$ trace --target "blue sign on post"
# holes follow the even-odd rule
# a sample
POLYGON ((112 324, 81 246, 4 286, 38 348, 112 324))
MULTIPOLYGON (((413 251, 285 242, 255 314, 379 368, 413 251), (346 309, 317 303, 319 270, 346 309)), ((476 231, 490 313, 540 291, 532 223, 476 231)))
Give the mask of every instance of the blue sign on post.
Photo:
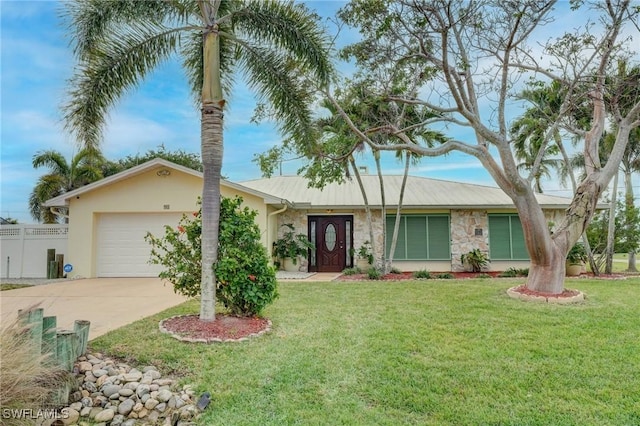
POLYGON ((70 264, 65 264, 63 268, 64 272, 68 273, 72 271, 73 270, 73 266, 70 264))

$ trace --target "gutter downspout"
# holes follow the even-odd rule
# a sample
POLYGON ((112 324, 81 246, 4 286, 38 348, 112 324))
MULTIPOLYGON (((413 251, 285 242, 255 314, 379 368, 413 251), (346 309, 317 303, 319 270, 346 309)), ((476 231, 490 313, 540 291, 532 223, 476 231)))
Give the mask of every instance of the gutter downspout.
POLYGON ((291 203, 290 204, 287 200, 281 199, 281 204, 285 205, 284 206, 283 208, 270 213, 268 215, 266 223, 266 227, 265 231, 267 236, 267 249, 271 247, 273 242, 271 240, 270 242, 269 224, 271 217, 282 213, 286 211, 291 203))

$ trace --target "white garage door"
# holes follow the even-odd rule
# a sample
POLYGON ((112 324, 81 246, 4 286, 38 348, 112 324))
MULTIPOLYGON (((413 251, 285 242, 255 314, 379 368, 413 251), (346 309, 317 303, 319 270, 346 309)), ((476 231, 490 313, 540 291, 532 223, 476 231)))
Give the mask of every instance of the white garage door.
POLYGON ((151 246, 144 240, 144 236, 150 231, 154 236, 160 237, 164 235, 164 225, 177 226, 182 214, 172 213, 155 213, 123 214, 104 214, 99 217, 97 229, 97 277, 156 277, 162 269, 160 265, 152 265, 148 263, 150 256, 151 246))

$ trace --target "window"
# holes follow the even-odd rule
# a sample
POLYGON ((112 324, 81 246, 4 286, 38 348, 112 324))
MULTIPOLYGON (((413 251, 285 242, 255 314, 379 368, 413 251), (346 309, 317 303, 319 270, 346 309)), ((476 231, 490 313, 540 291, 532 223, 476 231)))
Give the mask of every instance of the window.
MULTIPOLYGON (((400 220, 400 226, 398 234, 396 249, 393 257, 396 260, 450 260, 450 228, 448 215, 403 215, 400 220)), ((386 216, 387 233, 386 252, 389 253, 395 222, 395 216, 386 216)))
POLYGON ((525 245, 523 232, 521 223, 518 216, 514 214, 489 214, 489 232, 490 258, 493 260, 528 260, 529 256, 525 245))

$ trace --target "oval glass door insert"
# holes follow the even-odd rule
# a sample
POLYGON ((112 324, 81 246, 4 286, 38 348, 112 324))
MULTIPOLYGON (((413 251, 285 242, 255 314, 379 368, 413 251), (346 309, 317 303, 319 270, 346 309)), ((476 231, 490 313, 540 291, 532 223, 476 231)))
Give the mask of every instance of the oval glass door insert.
POLYGON ((336 229, 334 225, 332 224, 328 224, 325 230, 325 235, 324 237, 326 249, 329 251, 333 251, 336 245, 336 229))

